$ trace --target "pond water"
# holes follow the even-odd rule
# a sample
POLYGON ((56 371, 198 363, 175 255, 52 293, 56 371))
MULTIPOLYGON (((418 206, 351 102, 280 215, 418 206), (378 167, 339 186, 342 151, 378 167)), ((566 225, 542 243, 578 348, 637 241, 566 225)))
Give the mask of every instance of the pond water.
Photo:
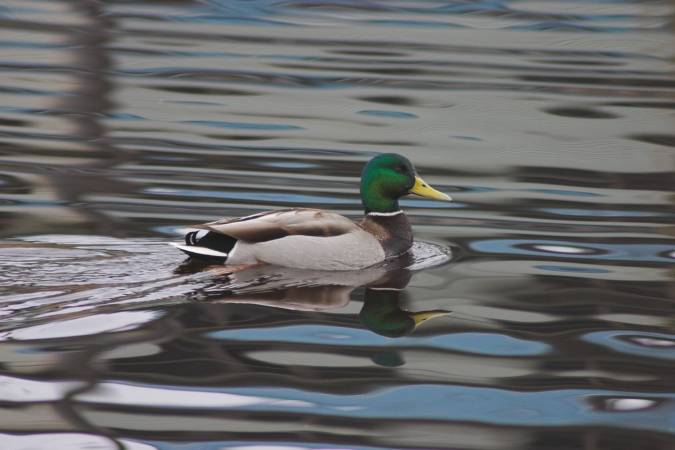
POLYGON ((4 0, 0 6, 0 444, 2 450, 517 449, 672 449, 675 445, 675 75, 674 2, 613 0, 454 0, 221 0, 187 1, 4 0), (231 275, 217 267, 194 264, 168 245, 190 224, 289 206, 322 207, 357 219, 361 213, 357 181, 364 162, 381 152, 397 152, 411 159, 428 182, 456 199, 452 204, 410 197, 401 202, 413 224, 417 242, 411 257, 390 267, 331 274, 265 267, 231 275))

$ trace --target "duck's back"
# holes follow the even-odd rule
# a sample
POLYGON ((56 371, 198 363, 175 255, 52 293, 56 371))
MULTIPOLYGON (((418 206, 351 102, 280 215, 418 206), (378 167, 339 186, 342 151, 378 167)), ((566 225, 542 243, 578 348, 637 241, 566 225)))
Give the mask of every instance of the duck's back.
POLYGON ((200 257, 200 252, 208 258, 218 257, 212 252, 219 252, 223 262, 235 265, 263 262, 288 267, 323 270, 352 270, 367 267, 382 261, 385 257, 385 252, 377 238, 349 219, 338 214, 316 209, 301 208, 266 212, 236 219, 224 219, 194 227, 208 231, 200 236, 198 231, 186 238, 186 245, 176 246, 192 256, 200 257), (215 244, 206 249, 201 250, 205 242, 215 244))
POLYGON ((252 243, 264 242, 293 235, 316 236, 337 236, 351 232, 358 228, 357 224, 342 215, 317 209, 305 208, 297 208, 264 212, 244 217, 232 219, 224 219, 196 226, 196 228, 206 229, 231 236, 237 239, 252 243))

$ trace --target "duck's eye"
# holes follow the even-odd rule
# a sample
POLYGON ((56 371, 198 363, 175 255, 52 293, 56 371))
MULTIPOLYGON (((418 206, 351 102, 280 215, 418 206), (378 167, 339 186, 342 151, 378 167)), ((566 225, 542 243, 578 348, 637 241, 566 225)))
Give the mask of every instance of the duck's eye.
POLYGON ((400 173, 404 173, 405 171, 405 167, 403 166, 397 166, 395 169, 396 171, 400 173))

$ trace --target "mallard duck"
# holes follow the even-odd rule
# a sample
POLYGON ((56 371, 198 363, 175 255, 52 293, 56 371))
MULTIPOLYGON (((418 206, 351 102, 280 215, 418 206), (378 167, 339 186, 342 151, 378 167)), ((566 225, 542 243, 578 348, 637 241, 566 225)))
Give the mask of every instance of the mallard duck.
POLYGON ((264 263, 294 268, 324 270, 353 270, 368 267, 405 253, 410 249, 413 239, 411 226, 398 201, 401 196, 413 194, 432 199, 450 201, 451 197, 431 187, 418 176, 415 169, 408 159, 400 155, 390 153, 376 156, 367 163, 361 175, 360 193, 366 216, 360 222, 355 222, 341 215, 319 209, 299 208, 269 211, 235 219, 225 219, 194 226, 197 230, 186 233, 184 244, 171 243, 177 248, 192 257, 241 267, 245 267, 264 263))

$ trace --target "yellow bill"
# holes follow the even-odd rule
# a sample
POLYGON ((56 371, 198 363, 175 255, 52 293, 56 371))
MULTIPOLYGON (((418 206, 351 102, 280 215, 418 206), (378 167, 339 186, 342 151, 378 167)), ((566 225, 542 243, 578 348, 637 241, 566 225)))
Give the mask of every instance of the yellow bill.
POLYGON ((415 327, 419 326, 422 323, 433 318, 445 316, 451 314, 451 311, 441 310, 430 310, 428 311, 423 311, 411 313, 410 316, 415 323, 415 327))
POLYGON ((419 176, 415 176, 415 183, 410 192, 411 193, 427 198, 439 200, 450 201, 452 200, 451 197, 435 189, 430 186, 423 180, 419 176))

